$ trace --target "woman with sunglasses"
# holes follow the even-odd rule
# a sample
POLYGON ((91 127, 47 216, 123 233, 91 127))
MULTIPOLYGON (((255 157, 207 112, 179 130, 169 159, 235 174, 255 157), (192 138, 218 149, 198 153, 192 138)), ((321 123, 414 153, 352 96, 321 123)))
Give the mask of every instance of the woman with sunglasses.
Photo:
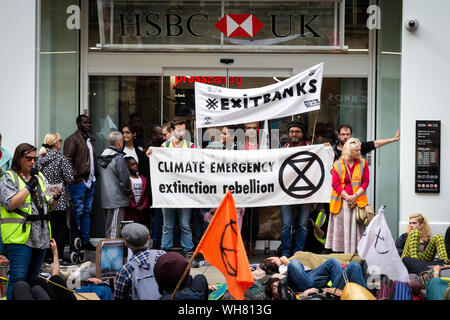
MULTIPOLYGON (((46 188, 46 179, 34 166, 37 160, 36 147, 24 142, 16 148, 12 161, 11 170, 6 171, 0 180, 1 228, 2 239, 10 262, 9 280, 7 294, 7 299, 11 300, 14 285, 19 281, 31 281, 38 276, 45 257, 45 253, 50 244, 51 232, 49 217, 50 206, 51 202, 55 204, 48 195, 44 195, 46 188)), ((54 197, 59 197, 58 192, 54 197)))
POLYGON ((361 158, 361 143, 359 139, 351 138, 344 145, 341 157, 334 163, 331 171, 332 175, 332 191, 330 203, 330 217, 325 245, 325 249, 330 249, 334 252, 354 253, 361 238, 364 228, 356 222, 356 206, 361 208, 368 204, 366 193, 370 181, 368 166, 364 158, 361 158))

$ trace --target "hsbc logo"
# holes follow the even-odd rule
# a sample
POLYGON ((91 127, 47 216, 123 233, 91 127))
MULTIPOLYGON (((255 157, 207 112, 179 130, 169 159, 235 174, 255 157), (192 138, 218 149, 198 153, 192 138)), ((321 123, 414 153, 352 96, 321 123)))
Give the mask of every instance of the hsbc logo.
MULTIPOLYGON (((252 14, 226 14, 214 25, 209 21, 213 20, 205 13, 194 13, 188 16, 171 13, 164 14, 149 12, 139 12, 126 13, 118 12, 118 16, 119 28, 117 28, 120 37, 140 37, 144 40, 159 37, 178 37, 187 35, 196 38, 208 37, 215 27, 227 37, 233 37, 252 38, 265 26, 261 21, 252 14)), ((270 14, 266 33, 270 33, 276 38, 282 38, 295 36, 300 38, 311 37, 322 37, 317 28, 320 24, 320 15, 313 15, 291 14, 282 16, 270 14), (288 29, 288 31, 281 32, 279 31, 288 29)))
POLYGON ((215 25, 216 28, 222 32, 225 36, 230 37, 252 37, 261 30, 265 26, 254 15, 250 14, 227 14, 218 21, 215 25))

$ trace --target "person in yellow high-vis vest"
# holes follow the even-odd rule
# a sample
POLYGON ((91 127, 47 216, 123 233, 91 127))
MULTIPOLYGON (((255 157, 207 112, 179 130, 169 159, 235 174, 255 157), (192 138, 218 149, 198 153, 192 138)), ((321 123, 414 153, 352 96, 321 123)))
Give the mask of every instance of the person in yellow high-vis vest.
MULTIPOLYGON (((35 147, 24 142, 16 148, 12 162, 11 169, 5 172, 0 182, 1 237, 10 263, 10 267, 7 294, 7 299, 12 300, 14 285, 19 281, 31 281, 38 276, 45 257, 45 253, 50 244, 51 232, 49 219, 50 203, 54 202, 48 195, 44 195, 46 188, 45 176, 33 167, 37 159, 35 147)), ((54 197, 59 197, 60 191, 54 197)))
POLYGON ((330 249, 334 252, 354 253, 364 230, 356 221, 356 217, 355 210, 356 206, 361 208, 367 205, 368 201, 366 193, 369 183, 369 171, 368 166, 364 158, 361 158, 361 143, 359 139, 351 138, 344 145, 342 155, 338 160, 334 162, 331 172, 332 176, 332 191, 330 203, 330 218, 328 226, 325 248, 330 249))
MULTIPOLYGON (((178 222, 180 229, 180 235, 181 245, 183 249, 183 254, 186 255, 189 253, 193 252, 194 246, 191 227, 190 224, 192 209, 190 208, 163 208, 162 210, 163 222, 161 244, 161 249, 167 251, 173 249, 174 240, 175 234, 176 220, 178 217, 178 222)), ((186 129, 186 122, 182 120, 174 120, 172 123, 174 129, 172 138, 161 145, 164 148, 195 148, 195 145, 188 139, 186 139, 187 130, 186 129)), ((152 148, 148 148, 146 153, 149 158, 152 153, 152 148)), ((174 197, 173 202, 178 200, 174 197)))

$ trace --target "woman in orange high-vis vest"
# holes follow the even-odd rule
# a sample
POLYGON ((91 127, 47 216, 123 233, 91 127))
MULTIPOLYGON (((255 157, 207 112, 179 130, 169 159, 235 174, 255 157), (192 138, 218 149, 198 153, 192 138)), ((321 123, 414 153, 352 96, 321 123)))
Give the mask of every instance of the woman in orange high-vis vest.
POLYGON ((330 216, 325 247, 326 249, 330 249, 334 252, 354 253, 361 238, 364 228, 357 223, 355 211, 356 206, 363 207, 368 204, 366 192, 369 182, 369 169, 364 158, 361 158, 361 143, 359 139, 351 138, 345 143, 342 151, 342 155, 338 160, 334 162, 331 172, 332 176, 332 191, 330 203, 330 216))

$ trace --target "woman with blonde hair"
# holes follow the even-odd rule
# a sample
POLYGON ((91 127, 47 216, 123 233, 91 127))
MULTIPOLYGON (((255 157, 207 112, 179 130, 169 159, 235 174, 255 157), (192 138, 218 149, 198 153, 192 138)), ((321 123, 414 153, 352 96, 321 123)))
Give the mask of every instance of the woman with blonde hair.
POLYGON ((354 253, 364 231, 364 227, 358 224, 356 220, 356 206, 362 208, 368 204, 366 193, 370 180, 369 175, 369 168, 364 158, 361 158, 361 143, 359 139, 351 138, 343 145, 342 156, 335 162, 331 171, 332 177, 332 191, 330 203, 330 218, 328 226, 325 248, 330 249, 334 252, 354 253))
MULTIPOLYGON (((60 134, 56 132, 53 133, 48 133, 44 138, 44 142, 41 149, 39 151, 39 158, 35 165, 38 170, 42 172, 50 185, 62 184, 61 196, 55 209, 50 217, 50 221, 55 240, 58 245, 58 251, 63 253, 67 233, 67 219, 69 204, 69 195, 67 190, 67 186, 74 183, 73 169, 68 159, 63 155, 60 152, 62 144, 62 139, 60 134)), ((48 250, 46 259, 50 262, 52 257, 50 249, 48 250)), ((63 261, 62 265, 66 265, 63 261)))
POLYGON ((437 252, 438 258, 446 263, 450 263, 449 261, 443 236, 440 234, 436 234, 432 237, 431 229, 425 217, 419 213, 409 215, 409 223, 406 232, 399 237, 396 242, 396 246, 402 259, 405 257, 415 258, 424 261, 433 261, 437 252))

